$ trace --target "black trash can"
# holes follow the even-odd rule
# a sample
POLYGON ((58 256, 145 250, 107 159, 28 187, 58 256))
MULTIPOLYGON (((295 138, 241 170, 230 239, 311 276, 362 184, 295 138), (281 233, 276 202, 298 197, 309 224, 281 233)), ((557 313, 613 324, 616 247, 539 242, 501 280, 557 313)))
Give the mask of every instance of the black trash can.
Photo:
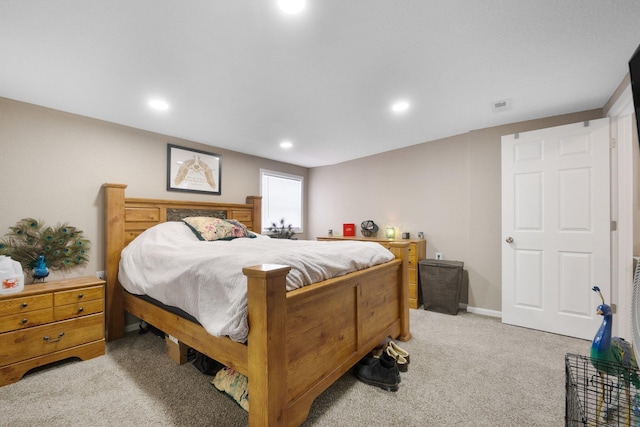
POLYGON ((458 312, 463 276, 463 269, 464 263, 460 261, 448 261, 440 260, 426 259, 419 261, 419 266, 420 282, 424 306, 425 310, 435 311, 442 313, 456 315, 458 312))

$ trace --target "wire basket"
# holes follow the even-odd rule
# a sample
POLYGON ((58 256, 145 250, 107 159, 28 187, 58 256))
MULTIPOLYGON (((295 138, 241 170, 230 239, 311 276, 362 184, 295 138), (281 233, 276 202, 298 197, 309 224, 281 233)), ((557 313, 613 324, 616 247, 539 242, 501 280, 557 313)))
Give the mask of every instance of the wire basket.
POLYGON ((590 357, 572 354, 566 354, 565 359, 565 426, 627 426, 640 427, 640 392, 631 382, 628 386, 628 391, 623 377, 630 377, 632 373, 639 374, 640 372, 626 368, 619 364, 608 362, 598 362, 599 369, 621 372, 621 376, 602 374, 593 366, 590 357))

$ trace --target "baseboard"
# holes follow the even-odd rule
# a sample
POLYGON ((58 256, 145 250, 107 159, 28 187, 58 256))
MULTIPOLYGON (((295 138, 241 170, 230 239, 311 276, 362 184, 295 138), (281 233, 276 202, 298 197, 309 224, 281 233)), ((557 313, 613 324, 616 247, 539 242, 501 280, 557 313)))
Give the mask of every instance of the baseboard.
MULTIPOLYGON (((465 310, 468 312, 492 317, 501 318, 502 316, 500 311, 497 311, 474 307, 467 305, 469 304, 459 303, 459 310, 465 310)), ((425 308, 422 304, 416 309, 422 310, 425 308)))
POLYGON ((501 318, 502 316, 500 311, 491 310, 465 305, 465 308, 468 312, 476 314, 485 315, 487 316, 501 318))

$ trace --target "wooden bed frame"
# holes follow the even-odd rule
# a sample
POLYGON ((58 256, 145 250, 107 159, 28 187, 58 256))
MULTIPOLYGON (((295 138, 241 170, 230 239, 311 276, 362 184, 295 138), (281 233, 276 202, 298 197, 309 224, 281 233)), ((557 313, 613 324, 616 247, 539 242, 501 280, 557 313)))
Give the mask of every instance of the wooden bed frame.
POLYGON ((182 355, 188 346, 246 375, 249 380, 249 425, 255 427, 298 426, 305 421, 315 398, 352 367, 385 338, 389 336, 404 341, 410 339, 407 275, 408 244, 404 242, 390 242, 396 260, 288 292, 285 288, 286 276, 290 270, 289 266, 267 264, 245 267, 242 272, 247 276, 249 333, 247 343, 243 344, 208 334, 202 326, 125 292, 117 279, 121 251, 130 241, 147 228, 167 220, 168 212, 177 209, 224 210, 228 218, 240 220, 251 230, 261 232, 261 197, 248 196, 245 204, 213 203, 126 198, 124 184, 104 184, 105 230, 105 265, 107 288, 107 340, 112 341, 124 336, 125 311, 164 331, 178 347, 176 352, 182 355))

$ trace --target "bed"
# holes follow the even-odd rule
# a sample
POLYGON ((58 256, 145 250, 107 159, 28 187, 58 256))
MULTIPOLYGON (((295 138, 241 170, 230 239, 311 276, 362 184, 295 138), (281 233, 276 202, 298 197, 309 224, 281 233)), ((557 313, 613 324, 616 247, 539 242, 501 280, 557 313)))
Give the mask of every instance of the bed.
POLYGON ((177 201, 125 197, 126 184, 104 184, 105 267, 107 287, 107 340, 112 341, 124 336, 125 313, 130 313, 168 334, 170 353, 176 361, 184 362, 185 348, 190 347, 247 376, 249 380, 249 426, 299 426, 307 417, 313 400, 385 338, 389 336, 402 341, 410 339, 407 275, 408 244, 404 242, 390 242, 390 249, 396 258, 389 262, 286 292, 286 279, 291 267, 277 264, 258 264, 241 268, 247 283, 248 336, 246 343, 211 335, 198 323, 123 290, 117 278, 121 252, 134 238, 155 225, 187 216, 202 215, 212 212, 237 220, 256 232, 261 230, 261 197, 248 195, 244 204, 177 201))

